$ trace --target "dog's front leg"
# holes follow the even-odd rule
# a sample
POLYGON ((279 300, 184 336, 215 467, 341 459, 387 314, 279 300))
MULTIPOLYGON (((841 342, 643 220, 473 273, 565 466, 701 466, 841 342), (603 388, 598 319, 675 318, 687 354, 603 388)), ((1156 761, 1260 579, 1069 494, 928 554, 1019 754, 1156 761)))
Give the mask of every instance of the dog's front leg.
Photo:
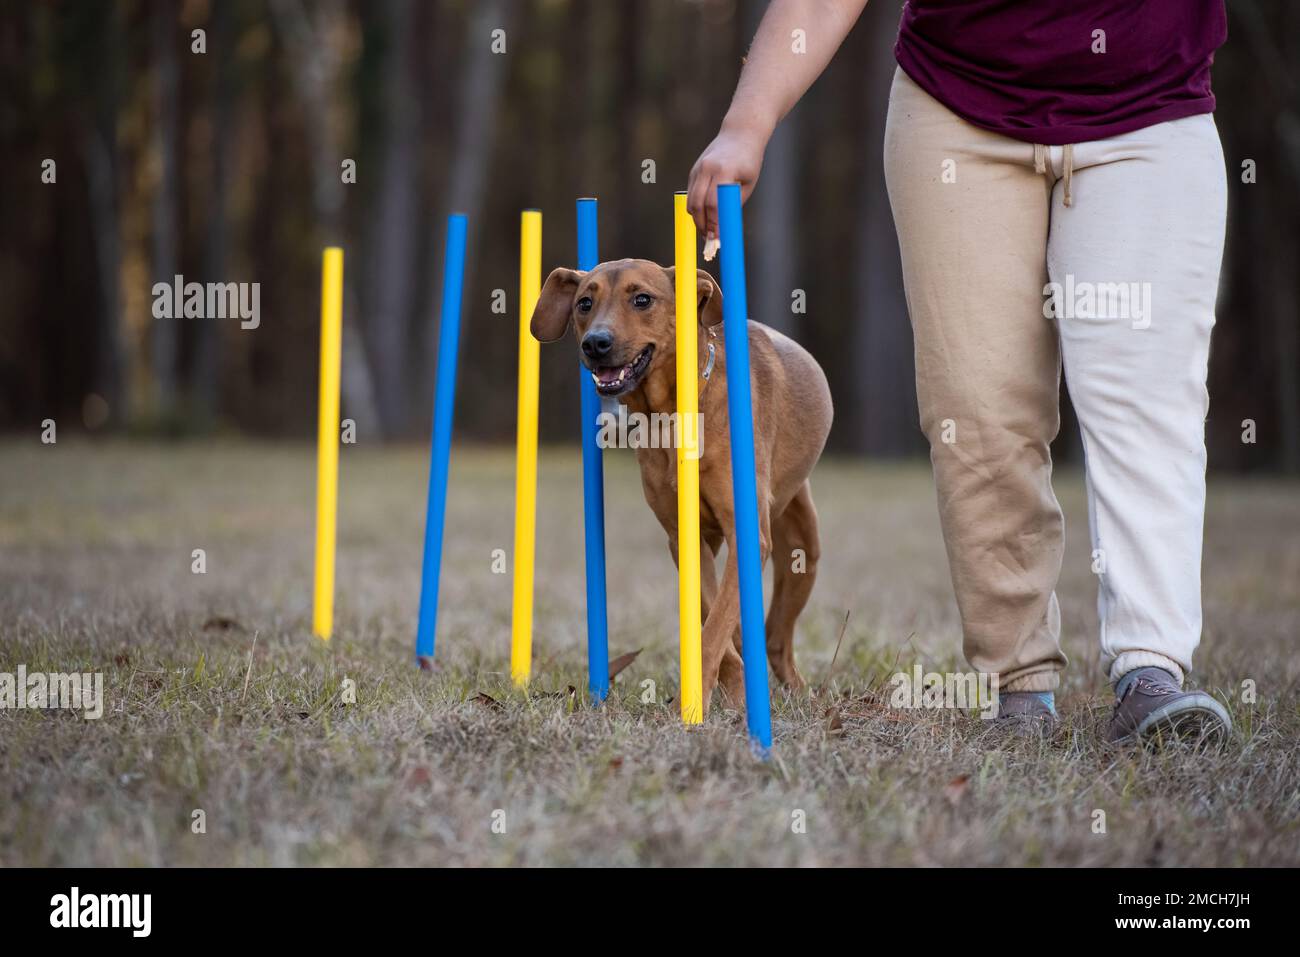
MULTIPOLYGON (((711 695, 715 686, 720 684, 730 707, 740 708, 745 700, 743 660, 741 655, 739 595, 739 579, 735 533, 735 517, 729 493, 724 499, 712 503, 714 513, 725 532, 727 547, 727 558, 722 580, 702 630, 702 657, 704 713, 707 718, 711 695)), ((760 469, 756 477, 759 505, 760 569, 765 565, 771 552, 770 487, 766 469, 760 469)))
POLYGON ((739 627, 739 601, 738 572, 733 541, 729 541, 727 558, 721 583, 703 626, 701 636, 702 658, 702 690, 704 717, 708 716, 713 689, 720 684, 728 707, 741 708, 744 700, 743 662, 733 643, 732 635, 739 627))

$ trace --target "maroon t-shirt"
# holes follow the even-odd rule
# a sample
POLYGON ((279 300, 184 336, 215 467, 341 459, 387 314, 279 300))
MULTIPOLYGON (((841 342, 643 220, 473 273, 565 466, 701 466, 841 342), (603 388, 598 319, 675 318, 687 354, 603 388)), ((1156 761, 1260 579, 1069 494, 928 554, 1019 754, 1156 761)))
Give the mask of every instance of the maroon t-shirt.
POLYGON ((906 0, 895 50, 899 65, 919 86, 962 118, 978 126, 1028 142, 1057 145, 1101 139, 1173 119, 1214 111, 1210 80, 1214 51, 1227 39, 1225 0, 906 0))

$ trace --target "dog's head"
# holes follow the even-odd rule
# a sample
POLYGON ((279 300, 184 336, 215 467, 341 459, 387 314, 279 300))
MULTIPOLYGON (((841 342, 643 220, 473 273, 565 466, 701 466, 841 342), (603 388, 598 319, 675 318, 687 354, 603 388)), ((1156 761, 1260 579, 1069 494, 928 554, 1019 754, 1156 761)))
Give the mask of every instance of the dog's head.
MULTIPOLYGON (((543 342, 560 339, 572 322, 580 349, 580 360, 590 371, 600 395, 619 396, 636 390, 656 368, 675 370, 675 268, 665 268, 647 260, 624 260, 603 263, 587 272, 558 267, 547 277, 529 324, 534 337, 543 342)), ((716 281, 705 271, 697 270, 697 313, 700 326, 713 326, 722 320, 722 296, 716 281)))

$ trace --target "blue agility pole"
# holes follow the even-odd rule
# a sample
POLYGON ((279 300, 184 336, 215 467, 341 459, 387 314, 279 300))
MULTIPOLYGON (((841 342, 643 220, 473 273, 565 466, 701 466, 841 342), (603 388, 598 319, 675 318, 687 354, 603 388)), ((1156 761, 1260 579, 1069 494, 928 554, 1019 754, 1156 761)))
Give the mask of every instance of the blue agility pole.
POLYGON ((453 418, 464 271, 467 219, 463 214, 453 214, 448 219, 444 264, 429 478, 416 651, 417 662, 422 668, 431 669, 435 651, 436 624, 453 418))
POLYGON ((724 184, 717 188, 722 281, 727 390, 742 635, 742 650, 747 719, 751 742, 765 754, 770 749, 772 741, 764 615, 751 391, 746 286, 740 185, 724 184))
MULTIPOLYGON (((609 670, 602 450, 598 444, 600 401, 591 373, 580 365, 579 370, 581 405, 581 434, 583 462, 584 522, 586 573, 588 681, 591 698, 596 703, 604 701, 609 691, 609 670)), ((597 200, 593 198, 577 199, 577 268, 586 272, 598 264, 597 200)))

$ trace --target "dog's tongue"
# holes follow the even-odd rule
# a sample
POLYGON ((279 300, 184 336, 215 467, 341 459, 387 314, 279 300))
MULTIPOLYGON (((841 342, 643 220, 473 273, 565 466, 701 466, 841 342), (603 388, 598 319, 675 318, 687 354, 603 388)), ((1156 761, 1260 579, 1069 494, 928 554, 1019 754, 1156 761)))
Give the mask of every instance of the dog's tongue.
POLYGON ((595 370, 596 376, 600 385, 612 385, 618 382, 626 367, 605 367, 595 370))

